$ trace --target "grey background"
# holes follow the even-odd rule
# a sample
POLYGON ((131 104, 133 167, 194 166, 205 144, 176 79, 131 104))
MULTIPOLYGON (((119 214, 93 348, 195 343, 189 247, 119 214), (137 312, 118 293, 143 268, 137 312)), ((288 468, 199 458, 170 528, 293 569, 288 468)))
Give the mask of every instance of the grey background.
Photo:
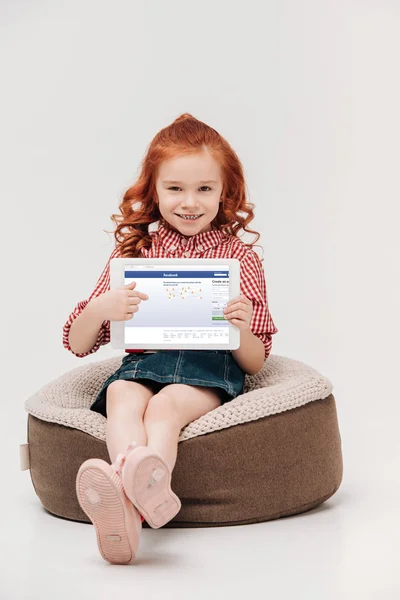
POLYGON ((57 586, 57 598, 82 597, 85 592, 105 599, 118 592, 146 592, 150 580, 155 598, 162 587, 163 598, 201 598, 212 586, 216 597, 224 591, 236 597, 265 585, 274 598, 355 598, 394 598, 399 593, 398 552, 399 393, 398 389, 399 289, 399 104, 400 5, 388 0, 308 0, 168 2, 0 1, 1 70, 0 133, 2 230, 1 237, 2 269, 2 401, 1 438, 4 475, 2 501, 7 520, 2 531, 8 550, 0 588, 2 598, 44 598, 44 575, 56 573, 47 586, 57 586), (301 517, 247 527, 145 532, 143 543, 144 564, 134 570, 107 567, 97 550, 93 528, 56 519, 42 511, 27 472, 19 472, 19 444, 26 442, 25 400, 49 381, 78 366, 121 353, 108 346, 86 359, 78 359, 62 347, 62 326, 77 302, 89 296, 113 247, 111 214, 134 179, 152 136, 186 110, 218 130, 231 144, 243 162, 250 200, 257 206, 251 228, 261 233, 270 309, 279 331, 274 338, 273 352, 308 363, 332 380, 337 403, 345 465, 344 481, 338 493, 320 509, 301 517))

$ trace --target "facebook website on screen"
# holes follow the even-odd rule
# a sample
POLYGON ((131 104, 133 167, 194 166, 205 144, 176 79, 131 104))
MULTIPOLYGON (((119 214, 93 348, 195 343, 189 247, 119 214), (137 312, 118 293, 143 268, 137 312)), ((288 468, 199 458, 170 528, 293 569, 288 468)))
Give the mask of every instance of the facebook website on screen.
POLYGON ((125 322, 125 344, 176 343, 194 343, 221 344, 229 342, 229 322, 223 317, 223 310, 229 299, 229 265, 203 265, 186 267, 170 265, 166 268, 159 265, 126 265, 124 275, 125 285, 135 280, 136 289, 148 295, 148 300, 140 302, 138 312, 134 313, 133 318, 125 322))

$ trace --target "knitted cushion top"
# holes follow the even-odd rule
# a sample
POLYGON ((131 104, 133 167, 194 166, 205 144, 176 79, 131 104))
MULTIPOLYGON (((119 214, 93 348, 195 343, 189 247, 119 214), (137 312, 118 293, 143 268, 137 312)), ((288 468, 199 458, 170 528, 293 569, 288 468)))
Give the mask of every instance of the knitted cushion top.
MULTIPOLYGON (((279 355, 270 355, 265 361, 261 370, 256 375, 246 375, 243 393, 190 423, 181 430, 178 442, 194 437, 296 408, 310 402, 328 397, 332 392, 332 384, 328 379, 306 364, 279 355)), ((89 409, 106 380, 121 366, 123 355, 101 361, 78 366, 46 384, 25 401, 25 410, 39 419, 78 429, 104 441, 106 437, 106 417, 89 409)))

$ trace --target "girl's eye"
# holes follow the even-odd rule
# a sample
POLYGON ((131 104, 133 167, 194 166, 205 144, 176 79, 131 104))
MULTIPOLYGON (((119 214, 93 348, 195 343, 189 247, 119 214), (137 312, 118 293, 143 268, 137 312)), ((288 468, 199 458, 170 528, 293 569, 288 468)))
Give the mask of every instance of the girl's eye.
MULTIPOLYGON (((171 190, 180 189, 182 189, 177 187, 178 186, 173 186, 167 189, 171 190)), ((207 189, 211 191, 211 188, 208 186, 201 186, 203 187, 199 189, 205 188, 209 188, 207 189)))

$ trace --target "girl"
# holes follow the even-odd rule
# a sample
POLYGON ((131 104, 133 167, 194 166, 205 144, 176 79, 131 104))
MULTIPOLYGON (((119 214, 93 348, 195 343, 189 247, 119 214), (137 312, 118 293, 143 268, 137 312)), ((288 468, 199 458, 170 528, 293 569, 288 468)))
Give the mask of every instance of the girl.
POLYGON ((241 276, 241 294, 228 302, 223 316, 240 330, 240 346, 236 351, 210 350, 128 351, 117 371, 108 378, 90 408, 106 417, 106 443, 112 465, 100 459, 89 459, 82 464, 77 474, 76 491, 79 503, 95 527, 100 553, 106 561, 119 564, 131 563, 136 557, 143 519, 153 528, 160 528, 179 512, 182 504, 171 488, 171 474, 177 458, 178 437, 183 427, 243 392, 245 374, 255 374, 260 370, 271 351, 272 335, 277 331, 268 308, 266 285, 261 261, 251 245, 242 242, 237 234, 240 229, 260 235, 245 227, 254 217, 252 204, 246 203, 245 186, 241 163, 225 139, 212 128, 186 113, 158 133, 151 143, 136 184, 127 190, 119 207, 121 214, 110 217, 117 225, 114 235, 117 243, 90 297, 78 303, 63 327, 63 345, 78 357, 88 356, 110 341, 110 320, 130 320, 148 298, 134 283, 110 291, 109 264, 113 257, 163 257, 236 258, 240 260, 241 276), (158 229, 150 233, 148 226, 158 221, 158 229))

